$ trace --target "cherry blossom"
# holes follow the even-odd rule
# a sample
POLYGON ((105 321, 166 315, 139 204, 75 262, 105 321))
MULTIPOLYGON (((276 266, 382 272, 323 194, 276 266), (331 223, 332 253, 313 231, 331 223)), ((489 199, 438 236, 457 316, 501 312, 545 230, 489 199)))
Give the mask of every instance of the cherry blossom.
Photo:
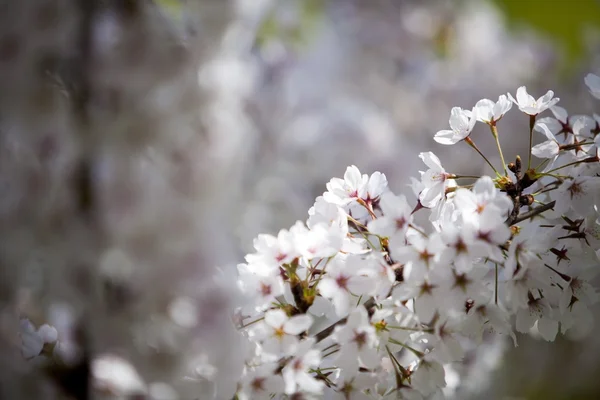
POLYGON ((479 122, 480 121, 493 126, 498 121, 512 108, 512 102, 504 95, 500 95, 497 102, 487 99, 483 99, 477 102, 474 109, 474 114, 479 122))
POLYGON ((451 110, 451 114, 449 122, 451 130, 444 130, 438 131, 434 137, 435 141, 441 144, 448 145, 453 145, 469 136, 477 120, 474 111, 464 110, 459 107, 455 107, 451 110))
POLYGON ((547 93, 536 100, 535 98, 528 93, 525 86, 522 86, 518 88, 516 95, 516 99, 508 92, 508 96, 512 102, 516 104, 522 112, 531 115, 535 115, 539 114, 553 106, 559 101, 559 98, 554 98, 554 92, 550 90, 547 93))

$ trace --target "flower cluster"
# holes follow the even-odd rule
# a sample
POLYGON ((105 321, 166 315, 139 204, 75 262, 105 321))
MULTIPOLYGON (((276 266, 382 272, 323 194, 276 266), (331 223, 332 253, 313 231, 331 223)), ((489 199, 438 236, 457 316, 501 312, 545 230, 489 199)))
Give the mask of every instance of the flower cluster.
MULTIPOLYGON (((588 307, 598 299, 590 280, 600 268, 600 161, 600 116, 569 115, 551 91, 536 100, 521 86, 516 95, 500 96, 497 102, 486 99, 479 101, 472 110, 452 109, 449 129, 436 133, 435 140, 447 146, 465 141, 487 160, 495 176, 465 176, 448 172, 432 152, 419 154, 427 168, 411 184, 412 193, 400 196, 390 191, 384 173, 363 174, 354 166, 348 167, 343 178, 333 178, 311 208, 306 223, 300 222, 275 236, 264 234, 254 240, 255 252, 246 256, 246 263, 239 265, 238 284, 246 299, 235 318, 248 341, 250 349, 236 395, 238 399, 305 398, 321 397, 347 399, 378 398, 422 399, 443 394, 446 366, 463 359, 467 342, 481 340, 484 334, 506 335, 516 343, 515 331, 535 334, 551 342, 559 332, 575 338, 588 334, 593 319, 588 307), (526 167, 520 156, 505 164, 497 124, 513 105, 528 116, 531 144, 526 167), (478 121, 488 126, 497 144, 503 166, 498 171, 479 150, 471 136, 478 121), (534 131, 542 134, 545 140, 533 147, 534 131), (548 109, 554 117, 537 118, 548 109), (538 166, 532 167, 533 156, 542 159, 538 166)), ((592 94, 598 98, 599 78, 591 75, 585 78, 592 94)))

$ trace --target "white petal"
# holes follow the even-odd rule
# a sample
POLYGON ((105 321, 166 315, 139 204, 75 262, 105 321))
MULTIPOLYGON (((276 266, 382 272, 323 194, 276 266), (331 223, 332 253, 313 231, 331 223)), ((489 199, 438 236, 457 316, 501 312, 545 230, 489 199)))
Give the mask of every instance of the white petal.
POLYGON ((43 340, 38 334, 34 333, 21 333, 22 343, 22 353, 25 358, 31 358, 36 356, 40 354, 43 348, 44 344, 43 340))
POLYGON ((523 333, 527 333, 532 327, 534 325, 536 316, 532 315, 529 309, 521 309, 517 312, 516 323, 516 331, 523 333))
POLYGON ((553 140, 549 140, 532 147, 532 154, 539 158, 552 158, 559 154, 559 145, 553 140))
POLYGON ((558 332, 558 328, 559 326, 558 322, 552 319, 543 317, 538 320, 537 326, 540 334, 546 341, 554 341, 558 332))
POLYGON ((308 315, 296 315, 289 319, 284 325, 284 331, 289 334, 297 335, 309 329, 312 324, 313 319, 308 315))
POLYGON ((45 324, 39 328, 38 333, 42 339, 45 343, 55 343, 58 338, 58 334, 57 329, 49 325, 45 324))
POLYGON ((265 323, 272 327, 277 328, 281 327, 288 319, 288 318, 285 312, 279 309, 275 310, 271 310, 265 313, 265 323))
POLYGON ((434 137, 434 140, 438 143, 445 145, 451 145, 455 144, 461 140, 465 137, 461 137, 451 130, 441 130, 436 133, 434 137))
POLYGON ((524 106, 528 105, 533 101, 530 101, 534 99, 528 94, 525 86, 520 86, 517 90, 516 96, 518 105, 520 106, 524 106))

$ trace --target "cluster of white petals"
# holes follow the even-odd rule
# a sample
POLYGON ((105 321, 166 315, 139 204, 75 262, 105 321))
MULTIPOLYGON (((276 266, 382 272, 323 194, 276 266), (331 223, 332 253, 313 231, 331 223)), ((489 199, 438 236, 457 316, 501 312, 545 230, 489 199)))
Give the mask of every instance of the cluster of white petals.
MULTIPOLYGON (((245 296, 244 306, 239 308, 236 320, 249 345, 245 368, 238 387, 238 399, 295 398, 386 399, 391 398, 423 399, 442 395, 446 384, 445 367, 464 359, 467 342, 480 341, 485 334, 505 335, 517 344, 515 331, 534 334, 552 342, 559 333, 575 338, 583 337, 592 327, 589 307, 599 299, 595 288, 588 282, 600 270, 599 153, 600 123, 598 116, 569 116, 550 92, 536 100, 522 86, 515 97, 502 95, 496 102, 483 98, 472 110, 452 109, 449 129, 438 132, 434 139, 441 144, 456 144, 473 133, 477 121, 489 125, 497 136, 496 124, 515 104, 530 120, 530 135, 540 131, 546 140, 531 148, 531 155, 545 160, 536 168, 521 166, 521 158, 504 166, 505 175, 469 177, 447 172, 438 158, 431 152, 419 154, 427 168, 411 185, 415 196, 392 193, 383 173, 363 174, 354 166, 348 167, 343 178, 332 178, 309 212, 309 219, 275 235, 261 235, 254 241, 255 252, 246 256, 246 264, 239 264, 239 286, 245 296), (418 224, 415 215, 429 212, 426 224, 418 224), (555 117, 535 118, 549 108, 555 117)), ((589 76, 585 79, 595 97, 598 93, 597 77, 589 76)))

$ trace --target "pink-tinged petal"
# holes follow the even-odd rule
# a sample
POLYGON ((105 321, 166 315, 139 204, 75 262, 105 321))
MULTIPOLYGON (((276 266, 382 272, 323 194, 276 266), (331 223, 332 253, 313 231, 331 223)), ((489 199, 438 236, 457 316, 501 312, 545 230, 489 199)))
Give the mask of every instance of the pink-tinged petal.
POLYGON ((265 323, 271 327, 278 328, 284 325, 288 318, 285 312, 279 309, 275 310, 271 310, 265 313, 265 323))
POLYGON ((296 315, 289 319, 284 325, 284 331, 289 334, 297 335, 309 329, 312 324, 313 320, 309 315, 296 315))

